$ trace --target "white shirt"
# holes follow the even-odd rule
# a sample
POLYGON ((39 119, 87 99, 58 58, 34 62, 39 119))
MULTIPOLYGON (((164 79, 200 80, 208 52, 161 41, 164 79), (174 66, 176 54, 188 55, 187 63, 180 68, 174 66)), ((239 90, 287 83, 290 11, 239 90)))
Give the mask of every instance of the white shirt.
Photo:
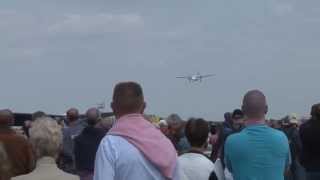
POLYGON ((215 170, 215 166, 214 163, 204 156, 205 155, 194 153, 185 153, 179 157, 179 164, 187 180, 208 180, 210 176, 211 173, 215 170))
MULTIPOLYGON (((139 150, 122 137, 118 136, 107 135, 102 141, 97 152, 96 157, 95 165, 94 180, 165 180, 164 176, 160 172, 156 167, 147 160, 139 150)), ((178 165, 173 179, 174 180, 180 180, 179 175, 180 173, 178 165)))

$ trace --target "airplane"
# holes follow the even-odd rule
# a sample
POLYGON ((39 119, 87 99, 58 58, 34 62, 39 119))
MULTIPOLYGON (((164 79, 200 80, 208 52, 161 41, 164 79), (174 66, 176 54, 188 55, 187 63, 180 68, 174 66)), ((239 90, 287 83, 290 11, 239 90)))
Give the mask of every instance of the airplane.
POLYGON ((193 82, 202 82, 202 80, 206 78, 215 76, 215 74, 212 74, 202 75, 199 73, 197 73, 197 74, 189 76, 179 76, 175 78, 183 79, 187 79, 190 83, 193 82))

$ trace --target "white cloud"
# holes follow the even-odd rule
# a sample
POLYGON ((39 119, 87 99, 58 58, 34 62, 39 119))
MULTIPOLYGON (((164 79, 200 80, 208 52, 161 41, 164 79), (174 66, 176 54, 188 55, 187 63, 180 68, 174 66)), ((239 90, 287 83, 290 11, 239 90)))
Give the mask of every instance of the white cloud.
POLYGON ((86 15, 74 14, 70 14, 65 16, 63 20, 48 27, 49 32, 60 33, 62 32, 91 34, 109 32, 113 32, 124 31, 130 29, 140 28, 144 24, 143 19, 140 15, 136 14, 112 14, 100 13, 98 14, 86 15))

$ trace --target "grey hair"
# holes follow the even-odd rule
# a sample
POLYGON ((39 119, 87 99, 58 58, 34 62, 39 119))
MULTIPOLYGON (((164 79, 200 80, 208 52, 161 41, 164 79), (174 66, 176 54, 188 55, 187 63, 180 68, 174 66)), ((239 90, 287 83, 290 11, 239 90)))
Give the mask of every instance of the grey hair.
POLYGON ((61 128, 55 120, 49 117, 41 117, 43 118, 39 118, 33 122, 29 132, 30 132, 30 141, 34 148, 38 159, 45 156, 56 157, 62 145, 62 130, 61 128))

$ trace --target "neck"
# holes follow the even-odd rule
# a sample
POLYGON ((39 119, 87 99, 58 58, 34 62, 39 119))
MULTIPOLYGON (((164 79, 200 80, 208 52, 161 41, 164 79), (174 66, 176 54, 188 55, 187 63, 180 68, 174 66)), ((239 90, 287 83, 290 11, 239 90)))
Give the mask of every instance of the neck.
POLYGON ((126 113, 119 113, 115 115, 116 119, 119 119, 125 116, 127 116, 133 114, 142 114, 139 112, 130 112, 126 113))
POLYGON ((190 151, 194 151, 203 152, 205 151, 205 148, 203 147, 191 147, 190 151))
POLYGON ((265 120, 264 117, 262 118, 248 118, 245 122, 246 126, 253 125, 265 124, 265 120))

